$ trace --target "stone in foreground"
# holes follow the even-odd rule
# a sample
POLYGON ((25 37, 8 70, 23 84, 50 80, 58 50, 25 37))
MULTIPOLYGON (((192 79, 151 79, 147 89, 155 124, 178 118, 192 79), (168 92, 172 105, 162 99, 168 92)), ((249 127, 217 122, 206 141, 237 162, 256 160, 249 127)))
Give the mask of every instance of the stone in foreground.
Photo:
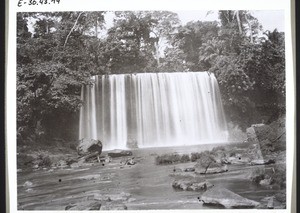
POLYGON ((70 210, 74 211, 75 210, 79 211, 86 210, 100 210, 101 206, 101 203, 93 201, 87 201, 85 202, 81 202, 73 204, 70 204, 65 207, 65 210, 70 210))
POLYGON ((275 160, 271 159, 266 160, 264 159, 260 159, 258 160, 253 160, 249 163, 252 165, 263 165, 274 164, 275 162, 275 160))
POLYGON ((209 190, 208 190, 204 193, 203 194, 200 199, 204 204, 217 205, 221 205, 225 207, 226 208, 253 208, 258 206, 259 204, 260 203, 243 197, 227 189, 218 187, 214 187, 209 190))
POLYGON ((101 206, 100 210, 126 210, 128 209, 126 205, 124 204, 114 204, 111 203, 101 206))
POLYGON ((83 139, 79 141, 79 145, 77 147, 77 151, 78 155, 82 156, 87 155, 94 152, 98 152, 99 154, 99 156, 102 152, 102 144, 100 140, 88 139, 83 139))
POLYGON ((209 182, 205 180, 199 181, 200 182, 188 180, 176 180, 172 183, 172 187, 174 188, 183 190, 188 191, 205 191, 210 188, 214 186, 209 182))

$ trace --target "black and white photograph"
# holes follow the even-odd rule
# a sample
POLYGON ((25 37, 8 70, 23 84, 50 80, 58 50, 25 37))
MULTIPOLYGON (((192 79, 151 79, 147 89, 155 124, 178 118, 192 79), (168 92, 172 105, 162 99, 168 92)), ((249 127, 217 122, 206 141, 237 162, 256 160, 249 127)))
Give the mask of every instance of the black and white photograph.
POLYGON ((83 211, 88 210, 179 210, 270 209, 287 210, 287 148, 293 141, 287 142, 286 123, 287 108, 286 18, 284 10, 215 10, 121 10, 16 12, 16 70, 9 70, 16 74, 16 196, 17 210, 83 211))

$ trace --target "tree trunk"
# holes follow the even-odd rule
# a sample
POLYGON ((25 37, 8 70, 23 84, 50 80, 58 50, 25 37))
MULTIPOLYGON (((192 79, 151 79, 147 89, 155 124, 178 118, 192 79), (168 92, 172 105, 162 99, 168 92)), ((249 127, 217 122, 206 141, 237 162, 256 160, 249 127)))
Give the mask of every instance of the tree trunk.
POLYGON ((79 19, 83 12, 80 12, 73 26, 70 31, 65 40, 63 48, 64 46, 64 49, 66 45, 69 37, 75 28, 79 19))
POLYGON ((250 33, 250 42, 253 43, 253 36, 252 27, 251 23, 247 17, 247 15, 245 15, 245 18, 249 27, 250 33))
POLYGON ((158 42, 157 40, 154 44, 155 48, 155 58, 157 62, 158 67, 160 65, 159 56, 159 47, 158 42))
POLYGON ((236 12, 236 16, 238 24, 239 29, 239 33, 242 34, 242 28, 239 14, 239 13, 238 9, 236 12))
POLYGON ((95 37, 98 38, 98 29, 97 24, 98 26, 97 18, 96 16, 95 27, 95 37))

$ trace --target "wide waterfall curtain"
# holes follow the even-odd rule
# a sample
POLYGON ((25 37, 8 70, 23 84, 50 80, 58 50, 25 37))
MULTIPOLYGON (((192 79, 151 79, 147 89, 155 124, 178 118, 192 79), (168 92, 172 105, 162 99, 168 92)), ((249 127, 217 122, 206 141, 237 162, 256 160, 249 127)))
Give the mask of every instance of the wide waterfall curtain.
POLYGON ((104 145, 104 149, 126 148, 128 141, 136 141, 139 147, 175 146, 225 142, 227 134, 226 124, 218 84, 214 75, 206 72, 176 72, 172 73, 151 73, 129 74, 95 76, 95 81, 94 85, 82 86, 82 95, 83 105, 81 109, 80 120, 80 133, 79 138, 91 138, 101 140, 104 145))

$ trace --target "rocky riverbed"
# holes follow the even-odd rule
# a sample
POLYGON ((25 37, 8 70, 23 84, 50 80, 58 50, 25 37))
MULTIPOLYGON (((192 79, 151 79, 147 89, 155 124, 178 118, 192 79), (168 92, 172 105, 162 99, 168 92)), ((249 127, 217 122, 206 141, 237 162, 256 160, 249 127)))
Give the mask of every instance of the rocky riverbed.
MULTIPOLYGON (((280 164, 285 163, 285 152, 276 153, 271 155, 273 161, 269 162, 259 161, 252 161, 245 157, 251 144, 243 143, 235 145, 231 144, 227 150, 235 150, 235 155, 230 156, 229 152, 223 150, 227 159, 226 170, 219 172, 203 174, 195 172, 196 162, 188 161, 157 165, 156 160, 158 156, 173 153, 180 155, 191 155, 191 151, 200 153, 206 150, 211 150, 217 145, 203 145, 191 147, 180 147, 135 149, 122 155, 110 154, 104 151, 101 155, 101 163, 96 160, 82 163, 60 161, 60 167, 56 163, 49 167, 39 166, 29 170, 18 170, 18 209, 31 210, 128 210, 167 209, 182 209, 225 208, 235 207, 233 203, 222 205, 225 201, 213 194, 219 194, 218 190, 227 196, 231 194, 233 201, 240 197, 242 201, 249 200, 252 208, 285 208, 285 188, 268 181, 267 171, 272 173, 281 157, 280 164), (188 191, 178 187, 174 187, 174 181, 187 184, 191 181, 195 183, 188 191), (252 177, 256 170, 265 172, 254 175, 257 180, 252 177), (210 193, 210 189, 215 190, 210 193)), ((248 208, 241 204, 240 208, 248 208)))

